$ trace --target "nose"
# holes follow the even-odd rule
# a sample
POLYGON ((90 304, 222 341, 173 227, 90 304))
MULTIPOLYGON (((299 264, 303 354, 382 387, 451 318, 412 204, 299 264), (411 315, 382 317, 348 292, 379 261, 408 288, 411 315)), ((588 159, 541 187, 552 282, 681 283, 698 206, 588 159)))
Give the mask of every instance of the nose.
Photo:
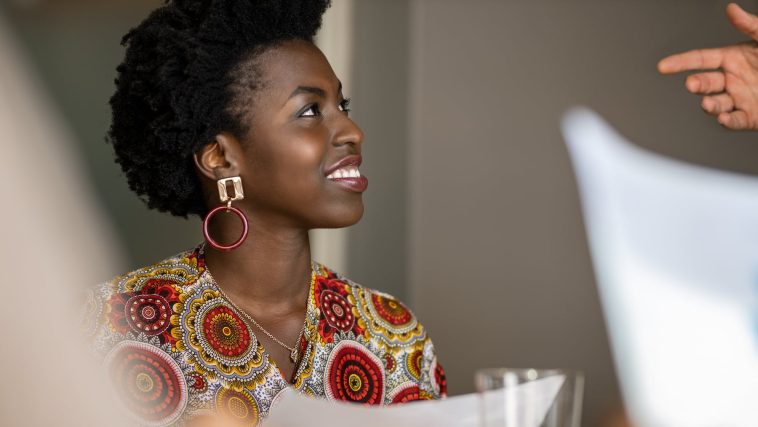
POLYGON ((356 123, 352 119, 345 115, 342 115, 337 121, 337 127, 333 141, 333 146, 339 146, 349 144, 358 148, 362 145, 364 138, 364 133, 356 123))

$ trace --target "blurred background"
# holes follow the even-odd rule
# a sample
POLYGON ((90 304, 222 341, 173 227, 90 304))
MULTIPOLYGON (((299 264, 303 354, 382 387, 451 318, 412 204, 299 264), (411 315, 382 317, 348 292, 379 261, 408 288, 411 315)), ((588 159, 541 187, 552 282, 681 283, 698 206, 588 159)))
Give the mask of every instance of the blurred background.
MULTIPOLYGON (((366 133, 363 170, 371 182, 363 221, 346 231, 316 233, 317 257, 363 284, 395 295, 411 306, 430 331, 447 374, 451 395, 472 392, 474 370, 488 366, 578 368, 586 373, 585 425, 611 425, 622 407, 586 242, 575 180, 559 128, 559 117, 571 105, 582 104, 597 110, 627 137, 647 149, 696 164, 758 175, 758 140, 755 133, 726 132, 700 110, 698 99, 684 91, 683 76, 661 77, 654 66, 664 55, 696 47, 718 46, 743 40, 724 17, 725 0, 466 0, 334 0, 319 41, 353 100, 353 117, 366 133)), ((104 138, 110 119, 108 100, 114 89, 115 68, 124 54, 119 39, 161 2, 156 0, 1 0, 0 5, 0 61, 17 63, 39 113, 28 127, 52 129, 38 146, 55 162, 53 168, 69 168, 75 178, 54 195, 58 203, 45 212, 60 228, 72 224, 56 213, 71 203, 89 219, 69 241, 78 260, 98 259, 97 281, 148 264, 192 246, 201 240, 200 223, 150 211, 129 190, 104 138)), ((5 121, 3 152, 15 158, 19 170, 43 176, 50 169, 37 163, 23 132, 13 134, 5 121)), ((0 93, 15 111, 8 94, 18 85, 18 74, 0 71, 0 93)), ((755 14, 758 1, 740 1, 741 6, 755 14)), ((5 168, 4 181, 17 182, 20 176, 5 168)))

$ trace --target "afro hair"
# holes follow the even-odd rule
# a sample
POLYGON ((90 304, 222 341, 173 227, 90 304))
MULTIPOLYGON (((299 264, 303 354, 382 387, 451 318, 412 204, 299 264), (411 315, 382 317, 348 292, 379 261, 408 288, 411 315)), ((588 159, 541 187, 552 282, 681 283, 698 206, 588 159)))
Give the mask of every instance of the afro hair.
POLYGON ((150 208, 184 217, 190 214, 203 215, 207 212, 192 156, 224 130, 239 136, 245 132, 239 98, 245 89, 255 90, 259 84, 256 70, 239 70, 268 48, 284 41, 297 39, 312 41, 331 0, 169 0, 166 4, 154 11, 138 26, 127 33, 120 42, 126 47, 125 60, 117 67, 116 90, 110 101, 112 109, 112 123, 106 139, 112 143, 118 163, 126 176, 129 186, 150 208))

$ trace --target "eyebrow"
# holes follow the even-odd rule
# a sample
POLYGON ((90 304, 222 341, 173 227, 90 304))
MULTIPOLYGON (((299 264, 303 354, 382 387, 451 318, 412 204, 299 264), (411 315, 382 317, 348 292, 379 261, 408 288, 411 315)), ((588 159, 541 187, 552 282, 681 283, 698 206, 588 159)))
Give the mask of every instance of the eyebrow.
MULTIPOLYGON (((323 88, 308 86, 298 86, 290 95, 288 99, 290 99, 300 94, 305 93, 309 93, 317 95, 323 98, 327 97, 326 96, 326 92, 323 88)), ((338 93, 342 94, 342 84, 340 80, 339 82, 338 89, 338 93)))

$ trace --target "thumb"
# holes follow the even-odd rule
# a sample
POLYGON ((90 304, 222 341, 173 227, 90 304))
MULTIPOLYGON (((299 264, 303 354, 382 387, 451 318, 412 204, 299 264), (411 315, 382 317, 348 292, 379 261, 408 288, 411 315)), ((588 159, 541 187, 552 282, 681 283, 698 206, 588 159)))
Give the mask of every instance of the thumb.
POLYGON ((727 7, 726 11, 728 19, 729 19, 733 26, 741 32, 751 37, 753 40, 758 41, 758 16, 748 13, 735 3, 730 3, 727 7))

